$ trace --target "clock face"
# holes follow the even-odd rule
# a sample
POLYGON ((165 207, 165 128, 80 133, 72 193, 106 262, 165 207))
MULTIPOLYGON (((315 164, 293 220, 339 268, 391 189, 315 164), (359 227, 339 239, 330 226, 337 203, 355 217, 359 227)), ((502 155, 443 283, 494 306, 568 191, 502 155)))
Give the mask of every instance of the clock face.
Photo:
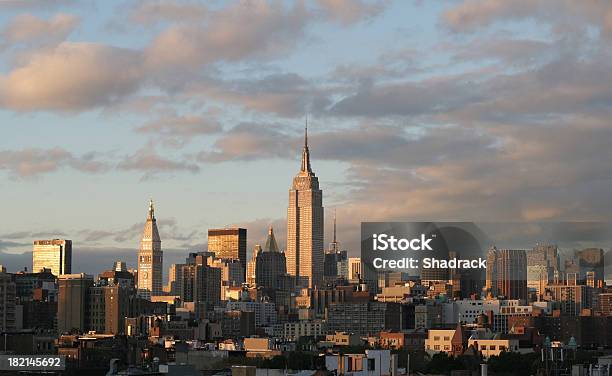
POLYGON ((148 272, 144 272, 143 274, 143 278, 146 279, 148 278, 148 272))

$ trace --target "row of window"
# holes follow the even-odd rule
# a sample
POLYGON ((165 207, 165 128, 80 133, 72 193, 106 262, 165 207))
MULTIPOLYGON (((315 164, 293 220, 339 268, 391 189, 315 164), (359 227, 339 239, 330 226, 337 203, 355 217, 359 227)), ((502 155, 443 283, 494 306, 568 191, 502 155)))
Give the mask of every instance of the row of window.
MULTIPOLYGON (((441 346, 439 345, 435 345, 434 344, 433 349, 439 351, 441 348, 441 346)), ((444 345, 443 348, 445 351, 449 351, 450 350, 450 346, 448 345, 444 345)), ((427 347, 428 350, 431 350, 431 346, 429 344, 427 347)))

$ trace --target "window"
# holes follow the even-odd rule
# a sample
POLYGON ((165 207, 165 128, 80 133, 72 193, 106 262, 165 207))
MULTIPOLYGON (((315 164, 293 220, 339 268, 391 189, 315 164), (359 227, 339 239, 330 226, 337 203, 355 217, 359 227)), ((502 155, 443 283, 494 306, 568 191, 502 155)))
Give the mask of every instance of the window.
POLYGON ((481 350, 486 350, 487 348, 487 346, 485 345, 481 345, 481 350))
POLYGON ((496 350, 496 345, 491 345, 490 348, 490 350, 496 350))
POLYGON ((450 346, 449 345, 445 345, 444 348, 444 350, 450 350, 450 346))
POLYGON ((450 337, 448 336, 444 336, 444 341, 449 341, 450 339, 450 337))
POLYGON ((375 369, 375 359, 368 359, 367 366, 368 367, 368 371, 374 371, 375 369))
POLYGON ((440 339, 440 337, 438 336, 434 336, 434 341, 439 341, 440 339))

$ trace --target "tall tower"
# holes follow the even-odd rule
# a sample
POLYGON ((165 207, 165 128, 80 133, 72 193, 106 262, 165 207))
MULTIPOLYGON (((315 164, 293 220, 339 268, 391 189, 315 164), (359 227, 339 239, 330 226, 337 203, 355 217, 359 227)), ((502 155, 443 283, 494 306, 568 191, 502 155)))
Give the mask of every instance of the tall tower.
POLYGON ((140 246, 138 261, 138 286, 139 296, 148 297, 162 294, 162 276, 163 254, 161 247, 161 241, 158 230, 154 213, 153 201, 150 199, 147 219, 144 228, 140 246))
POLYGON ((289 190, 289 200, 287 230, 287 248, 286 253, 288 273, 297 277, 299 285, 308 287, 321 286, 323 281, 323 266, 324 262, 323 235, 324 209, 322 205, 322 192, 319 188, 319 182, 311 168, 307 134, 307 122, 306 124, 301 166, 299 173, 294 177, 292 186, 289 190))

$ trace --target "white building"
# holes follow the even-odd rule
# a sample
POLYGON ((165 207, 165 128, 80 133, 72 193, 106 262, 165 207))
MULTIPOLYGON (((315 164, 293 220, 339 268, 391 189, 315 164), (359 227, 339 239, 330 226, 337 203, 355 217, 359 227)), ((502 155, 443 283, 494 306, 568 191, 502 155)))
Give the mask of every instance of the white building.
POLYGON ((287 322, 283 324, 283 328, 282 337, 287 340, 295 341, 304 336, 311 336, 315 337, 324 335, 326 331, 325 325, 322 321, 318 320, 303 320, 296 322, 287 322))
POLYGON ((325 361, 327 370, 338 375, 367 376, 394 376, 398 374, 397 369, 397 354, 391 354, 390 350, 365 350, 365 354, 340 354, 326 355, 325 361))

